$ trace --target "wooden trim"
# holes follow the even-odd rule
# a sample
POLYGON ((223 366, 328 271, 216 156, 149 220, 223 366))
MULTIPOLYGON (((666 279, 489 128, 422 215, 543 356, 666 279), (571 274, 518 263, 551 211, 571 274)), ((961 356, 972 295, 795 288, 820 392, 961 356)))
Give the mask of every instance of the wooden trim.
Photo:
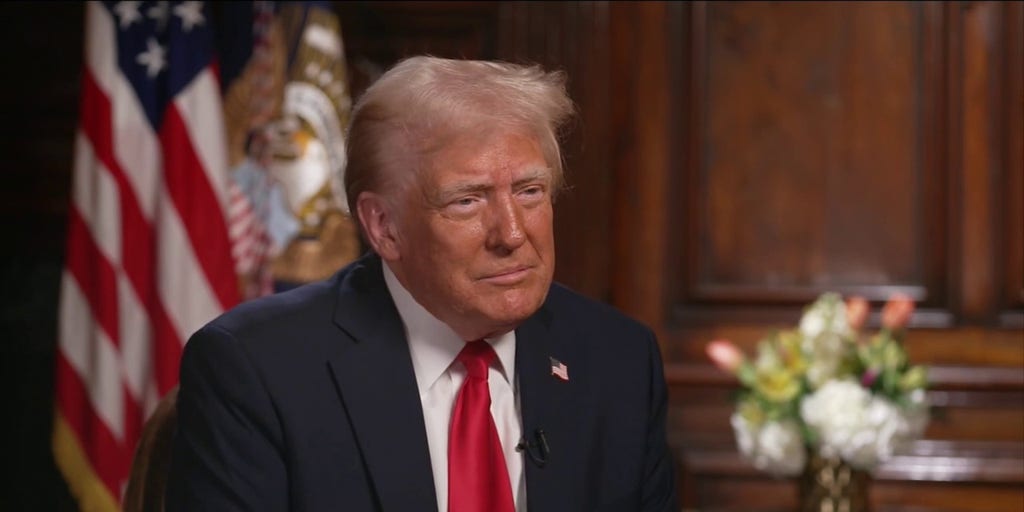
MULTIPOLYGON (((1024 369, 1016 367, 994 367, 937 365, 928 367, 930 389, 941 390, 949 389, 966 390, 991 390, 1024 391, 1024 369)), ((735 387, 737 382, 735 377, 709 364, 670 363, 665 365, 665 378, 669 386, 724 387, 735 387)))
POLYGON ((994 179, 999 175, 999 156, 995 146, 999 139, 997 131, 1000 93, 1000 46, 1002 25, 998 21, 1000 5, 994 2, 976 2, 966 9, 961 8, 959 22, 962 32, 961 54, 963 86, 960 95, 954 99, 959 101, 962 114, 961 198, 963 222, 961 256, 963 263, 962 271, 963 315, 965 320, 975 322, 988 322, 995 311, 997 295, 995 257, 996 227, 1002 223, 996 223, 994 179))
POLYGON ((619 127, 620 135, 613 142, 613 196, 611 304, 653 327, 661 324, 664 261, 667 187, 670 149, 667 136, 671 119, 669 108, 671 95, 666 50, 670 43, 668 36, 668 4, 660 2, 613 2, 610 11, 610 28, 614 44, 611 69, 632 71, 612 74, 613 126, 619 127))
POLYGON ((669 50, 670 71, 673 85, 672 168, 667 183, 672 196, 667 200, 670 225, 662 226, 662 236, 668 239, 662 291, 663 306, 659 312, 668 325, 681 325, 735 322, 749 311, 761 318, 781 318, 780 314, 799 312, 802 306, 825 291, 862 295, 879 302, 898 292, 909 295, 920 304, 913 321, 915 326, 941 328, 955 326, 957 313, 952 309, 950 243, 957 216, 946 211, 950 169, 944 152, 951 137, 946 122, 949 99, 944 82, 946 9, 942 3, 911 4, 914 20, 914 50, 917 67, 915 89, 917 107, 915 119, 919 136, 914 152, 917 179, 920 185, 909 198, 918 204, 918 259, 921 263, 920 278, 908 283, 878 286, 868 286, 851 283, 841 286, 738 285, 714 282, 701 282, 700 242, 702 238, 700 217, 705 210, 700 174, 704 159, 702 139, 708 120, 708 3, 694 2, 669 10, 676 41, 669 50))
MULTIPOLYGON (((1018 484, 1024 483, 1024 443, 1002 442, 959 442, 922 440, 914 443, 907 453, 895 456, 878 467, 874 473, 873 478, 880 481, 963 482, 1018 484)), ((688 469, 698 476, 758 477, 769 478, 766 474, 754 467, 730 445, 705 450, 679 448, 688 469)))
POLYGON ((1003 226, 1001 247, 996 252, 1001 270, 1003 287, 1001 304, 1004 310, 1000 315, 1000 326, 1024 328, 1024 94, 1020 94, 1024 87, 1024 2, 1007 2, 1002 4, 1004 25, 1003 66, 1003 105, 1001 122, 1003 166, 1004 171, 999 220, 1003 226))

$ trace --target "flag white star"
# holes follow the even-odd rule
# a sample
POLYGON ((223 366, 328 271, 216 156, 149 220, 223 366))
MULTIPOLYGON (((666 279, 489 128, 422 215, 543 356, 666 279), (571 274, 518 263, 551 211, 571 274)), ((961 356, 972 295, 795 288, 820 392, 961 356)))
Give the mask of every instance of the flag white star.
POLYGON ((147 71, 147 75, 151 78, 155 77, 162 69, 166 67, 166 51, 163 47, 159 45, 155 39, 151 37, 147 41, 147 50, 139 54, 136 59, 137 63, 146 66, 147 71))
POLYGON ((202 11, 202 1, 186 1, 174 7, 174 14, 181 18, 184 31, 189 32, 194 26, 204 24, 205 20, 202 11))
POLYGON ((170 14, 169 5, 168 1, 158 1, 156 5, 148 9, 147 16, 155 20, 157 24, 158 31, 164 31, 170 14))
POLYGON ((119 18, 119 25, 121 29, 127 28, 133 23, 141 20, 141 14, 139 11, 141 1, 121 1, 114 6, 114 10, 119 18))

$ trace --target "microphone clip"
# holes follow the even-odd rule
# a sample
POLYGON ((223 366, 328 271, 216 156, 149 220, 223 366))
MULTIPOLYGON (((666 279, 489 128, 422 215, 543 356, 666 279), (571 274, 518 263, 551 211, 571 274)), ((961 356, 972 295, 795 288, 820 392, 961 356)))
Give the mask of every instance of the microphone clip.
POLYGON ((533 463, 539 468, 543 468, 547 462, 549 454, 549 447, 543 429, 538 428, 534 432, 535 441, 531 442, 524 436, 516 446, 515 449, 520 452, 525 452, 533 463))

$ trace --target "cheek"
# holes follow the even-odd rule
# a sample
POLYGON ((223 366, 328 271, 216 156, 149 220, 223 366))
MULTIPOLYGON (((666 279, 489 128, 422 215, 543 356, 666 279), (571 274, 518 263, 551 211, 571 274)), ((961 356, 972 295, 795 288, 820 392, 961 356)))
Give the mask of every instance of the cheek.
POLYGON ((486 231, 481 222, 473 221, 461 221, 457 222, 438 222, 429 227, 429 234, 425 235, 428 241, 423 247, 432 247, 434 251, 444 256, 449 260, 460 260, 469 258, 484 247, 486 236, 486 231))
POLYGON ((535 244, 542 245, 546 248, 553 245, 553 232, 552 211, 550 206, 531 212, 526 216, 527 229, 535 244))

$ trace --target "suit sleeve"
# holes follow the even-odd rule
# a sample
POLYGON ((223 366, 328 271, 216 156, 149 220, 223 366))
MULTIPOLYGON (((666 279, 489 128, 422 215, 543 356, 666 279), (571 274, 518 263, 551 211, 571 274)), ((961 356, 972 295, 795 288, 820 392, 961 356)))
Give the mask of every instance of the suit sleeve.
POLYGON ((183 354, 178 402, 178 425, 174 440, 164 508, 169 512, 184 511, 286 510, 288 506, 287 475, 283 458, 281 429, 270 397, 244 346, 230 333, 220 328, 206 326, 191 337, 183 354))
POLYGON ((651 371, 650 391, 651 395, 647 442, 644 464, 644 477, 641 491, 642 503, 642 510, 646 512, 674 512, 678 510, 676 481, 672 455, 667 443, 667 390, 660 350, 653 333, 648 332, 648 337, 651 371))

